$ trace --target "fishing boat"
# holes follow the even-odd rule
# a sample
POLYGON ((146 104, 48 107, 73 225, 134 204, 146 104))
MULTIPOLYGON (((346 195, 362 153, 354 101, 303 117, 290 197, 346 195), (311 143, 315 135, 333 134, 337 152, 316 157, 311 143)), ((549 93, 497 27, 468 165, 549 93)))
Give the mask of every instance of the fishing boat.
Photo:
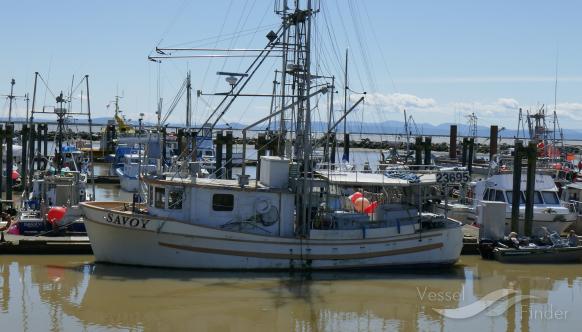
POLYGON ((225 180, 186 177, 178 179, 167 174, 161 178, 143 179, 149 188, 148 205, 132 211, 130 204, 121 202, 87 202, 82 204, 87 220, 86 224, 95 257, 99 261, 123 264, 183 268, 222 269, 316 269, 377 268, 406 265, 451 265, 458 260, 462 246, 462 233, 460 224, 440 215, 419 212, 416 191, 434 184, 434 176, 415 183, 387 177, 383 174, 337 172, 332 174, 321 174, 321 179, 314 182, 312 219, 304 235, 297 235, 295 195, 289 188, 289 160, 276 157, 263 157, 261 173, 265 174, 261 180, 247 185, 236 180, 225 180), (347 198, 345 191, 355 186, 367 192, 375 188, 391 189, 394 195, 403 195, 398 202, 381 201, 373 214, 359 212, 349 205, 341 205, 347 198), (325 194, 326 200, 314 200, 321 194, 325 194), (327 202, 333 209, 320 208, 327 202), (338 189, 335 195, 328 194, 338 189))
MULTIPOLYGON (((334 89, 325 77, 310 74, 310 34, 313 16, 317 13, 308 0, 306 8, 302 8, 297 0, 293 9, 286 4, 275 11, 283 18, 281 27, 267 35, 268 43, 244 73, 218 73, 226 76, 232 92, 220 95, 223 100, 207 121, 211 130, 252 78, 252 74, 271 52, 282 52, 284 60, 278 74, 285 73, 278 86, 284 91, 273 94, 273 98, 283 95, 279 108, 243 130, 243 167, 238 179, 197 177, 187 163, 154 176, 143 176, 142 180, 147 188, 145 204, 118 202, 85 202, 81 204, 86 217, 86 226, 96 260, 111 263, 189 269, 260 270, 380 269, 398 266, 449 266, 458 261, 462 247, 461 224, 444 216, 424 211, 424 204, 436 181, 436 174, 411 174, 407 177, 395 177, 390 174, 343 170, 332 166, 317 172, 311 161, 315 138, 311 136, 310 100, 334 89), (280 142, 272 154, 260 157, 257 179, 250 179, 245 167, 247 132, 251 127, 275 117, 281 117, 280 142), (296 119, 294 130, 288 130, 292 119, 296 119)), ((166 50, 159 48, 157 58, 166 56, 166 50)), ((328 127, 330 132, 337 126, 337 122, 328 127)), ((345 113, 351 112, 363 99, 345 113)))
MULTIPOLYGON (((82 210, 79 203, 93 199, 95 194, 94 189, 90 192, 88 184, 88 177, 93 171, 91 156, 87 157, 73 144, 67 136, 67 117, 71 115, 87 115, 91 124, 90 111, 84 112, 72 112, 72 91, 70 96, 64 96, 62 92, 56 99, 57 104, 52 112, 46 112, 46 107, 41 111, 37 111, 33 108, 31 114, 30 123, 33 123, 35 114, 46 113, 57 116, 57 130, 55 134, 55 154, 46 158, 37 157, 30 159, 27 170, 30 175, 29 180, 22 195, 21 207, 17 217, 17 227, 19 235, 82 235, 86 234, 82 216, 82 210)), ((36 72, 35 83, 35 92, 38 75, 36 72)), ((87 75, 82 80, 88 80, 87 75)))

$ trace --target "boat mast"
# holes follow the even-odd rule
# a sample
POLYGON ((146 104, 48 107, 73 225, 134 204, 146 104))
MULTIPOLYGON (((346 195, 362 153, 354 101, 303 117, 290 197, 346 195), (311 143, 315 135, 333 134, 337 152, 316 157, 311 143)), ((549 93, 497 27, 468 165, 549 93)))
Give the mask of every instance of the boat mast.
MULTIPOLYGON (((346 115, 347 111, 347 92, 349 88, 348 83, 348 49, 346 49, 345 55, 345 59, 344 80, 344 116, 346 115)), ((344 119, 343 130, 344 136, 344 138, 347 133, 347 119, 344 119)))
POLYGON ((87 112, 89 127, 90 147, 89 151, 90 155, 90 165, 91 179, 92 191, 91 200, 94 201, 96 196, 95 180, 94 171, 94 161, 92 141, 93 141, 92 123, 90 103, 89 80, 89 75, 85 75, 86 86, 87 92, 86 93, 87 101, 86 99, 87 105, 87 112))
POLYGON ((347 98, 348 100, 347 94, 349 89, 348 80, 348 49, 346 49, 345 56, 344 84, 344 117, 343 128, 344 136, 343 151, 342 162, 349 162, 349 143, 350 145, 349 138, 347 132, 347 111, 348 113, 347 104, 347 98))
POLYGON ((64 96, 62 90, 60 95, 56 97, 56 101, 58 106, 55 110, 58 118, 57 121, 56 144, 56 151, 55 155, 57 160, 57 173, 60 173, 62 168, 63 162, 63 152, 62 150, 63 138, 65 130, 64 125, 65 127, 65 117, 67 112, 65 108, 64 109, 64 104, 67 102, 64 96))
MULTIPOLYGON (((296 115, 294 150, 293 156, 299 167, 301 175, 297 182, 296 210, 297 214, 297 234, 301 236, 307 234, 311 218, 311 205, 310 198, 312 173, 311 157, 312 153, 311 134, 311 110, 310 95, 312 74, 310 70, 311 64, 311 20, 314 13, 311 0, 306 1, 306 9, 301 9, 301 0, 294 0, 294 8, 289 8, 287 1, 283 1, 282 8, 276 12, 281 15, 286 31, 283 36, 283 57, 281 83, 281 108, 291 107, 292 114, 296 115)), ((283 111, 281 115, 281 132, 285 133, 285 116, 283 111)))
POLYGON ((11 81, 11 89, 9 97, 8 95, 9 101, 9 115, 8 122, 11 123, 12 110, 13 100, 15 97, 13 93, 13 89, 15 84, 15 80, 14 77, 11 81))
POLYGON ((405 128, 406 134, 406 163, 408 162, 408 158, 410 150, 410 133, 408 120, 406 110, 404 109, 405 128))
POLYGON ((192 117, 191 110, 191 89, 192 91, 191 82, 191 75, 190 71, 188 71, 186 81, 186 128, 189 129, 191 128, 191 115, 192 117))

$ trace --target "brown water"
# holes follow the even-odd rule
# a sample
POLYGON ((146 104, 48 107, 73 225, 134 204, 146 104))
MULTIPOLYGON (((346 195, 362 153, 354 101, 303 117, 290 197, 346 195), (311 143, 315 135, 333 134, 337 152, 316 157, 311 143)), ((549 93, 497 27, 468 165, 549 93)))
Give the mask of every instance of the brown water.
POLYGON ((430 272, 422 270, 374 273, 314 273, 310 274, 268 273, 226 273, 154 269, 95 264, 91 256, 0 256, 0 331, 77 331, 81 330, 208 331, 507 331, 579 331, 582 324, 582 265, 546 266, 503 265, 495 262, 482 261, 478 256, 465 256, 455 268, 430 272), (493 291, 506 288, 516 290, 521 295, 536 296, 511 306, 507 311, 483 312, 471 318, 461 319, 445 318, 432 308, 458 308, 472 303, 493 291))

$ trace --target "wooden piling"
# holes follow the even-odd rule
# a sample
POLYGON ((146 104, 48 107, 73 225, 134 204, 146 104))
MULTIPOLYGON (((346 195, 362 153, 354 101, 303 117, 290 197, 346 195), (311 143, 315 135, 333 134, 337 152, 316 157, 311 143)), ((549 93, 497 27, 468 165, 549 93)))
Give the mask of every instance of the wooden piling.
POLYGON ((490 128, 490 147, 489 160, 491 161, 493 160, 495 155, 497 155, 498 151, 498 126, 493 124, 490 128))
POLYGON ((33 142, 28 142, 29 135, 28 126, 25 124, 22 125, 21 134, 22 149, 21 166, 20 170, 21 178, 21 183, 23 190, 27 183, 27 156, 28 144, 33 145, 33 142))
POLYGON ((193 162, 197 161, 197 141, 198 132, 194 131, 192 131, 191 134, 191 144, 192 148, 191 157, 191 161, 193 162))
POLYGON ((415 152, 415 165, 419 166, 422 165, 422 147, 423 149, 422 137, 416 137, 415 140, 415 146, 414 144, 415 152))
POLYGON ((457 125, 451 125, 450 128, 450 133, 449 154, 449 158, 452 159, 456 159, 457 157, 457 125))
POLYGON ((431 155, 432 141, 431 137, 427 137, 429 136, 425 137, 424 148, 424 165, 430 165, 431 163, 431 155))
POLYGON ((216 150, 215 154, 216 168, 215 174, 217 179, 223 178, 223 168, 222 170, 223 162, 223 144, 224 140, 223 133, 222 131, 218 131, 216 137, 216 150))
POLYGON ((521 196, 521 156, 523 148, 523 144, 521 140, 515 140, 514 147, 514 155, 513 178, 512 205, 511 214, 511 231, 515 232, 519 232, 519 208, 521 196))
POLYGON ((41 137, 41 138, 43 142, 43 151, 42 155, 46 157, 47 155, 48 157, 48 123, 47 125, 46 123, 42 125, 43 133, 41 137))
POLYGON ((13 197, 12 198, 13 184, 12 176, 13 168, 13 142, 14 126, 12 123, 8 123, 5 128, 6 128, 5 132, 6 150, 6 187, 5 191, 6 193, 5 198, 7 201, 11 201, 13 197))
POLYGON ((231 131, 226 131, 225 141, 226 145, 226 161, 225 166, 226 170, 226 174, 225 174, 227 179, 232 179, 232 172, 233 164, 232 160, 233 154, 233 132, 231 131))
POLYGON ((474 156, 474 138, 470 138, 468 141, 469 147, 467 165, 467 167, 469 174, 472 174, 472 168, 474 156))
POLYGON ((342 161, 345 162, 349 161, 350 157, 350 134, 345 132, 344 137, 343 152, 342 161))
POLYGON ((165 168, 166 163, 167 151, 166 143, 167 131, 166 127, 162 127, 161 132, 161 143, 162 141, 161 152, 162 156, 161 157, 162 164, 162 168, 165 168))
POLYGON ((537 150, 536 143, 530 141, 526 150, 527 162, 527 167, 526 198, 524 226, 524 231, 526 236, 532 236, 533 220, 533 216, 534 212, 533 208, 534 202, 535 178, 536 174, 537 150))

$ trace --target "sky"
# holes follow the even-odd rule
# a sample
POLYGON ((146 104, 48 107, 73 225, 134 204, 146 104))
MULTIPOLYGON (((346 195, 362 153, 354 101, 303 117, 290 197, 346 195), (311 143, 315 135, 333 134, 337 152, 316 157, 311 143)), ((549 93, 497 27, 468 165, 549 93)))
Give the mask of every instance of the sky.
MULTIPOLYGON (((378 122, 404 119, 403 109, 418 123, 467 123, 467 115, 476 112, 479 125, 487 126, 493 124, 513 128, 517 126, 519 108, 534 111, 544 105, 549 112, 556 110, 562 128, 579 128, 582 122, 582 1, 461 1, 315 0, 320 10, 313 23, 314 72, 336 76, 338 92, 335 96, 336 111, 340 112, 344 81, 343 64, 347 48, 349 54, 348 85, 352 91, 367 92, 364 104, 349 117, 351 121, 378 122)), ((111 102, 116 95, 122 96, 121 107, 126 117, 135 120, 144 112, 146 120, 155 121, 158 98, 163 98, 163 113, 167 112, 188 71, 192 73, 192 88, 207 93, 228 91, 228 85, 216 71, 243 71, 252 59, 176 59, 155 63, 147 59, 155 47, 190 47, 263 48, 266 43, 266 32, 277 29, 281 19, 273 13, 274 5, 283 0, 141 1, 42 1, 3 1, 0 34, 2 39, 0 69, 0 96, 10 92, 10 79, 15 78, 15 95, 33 94, 34 72, 38 71, 51 90, 39 82, 35 107, 54 106, 53 94, 70 90, 85 75, 89 75, 92 117, 109 117, 112 113, 111 102)), ((245 98, 235 103, 221 123, 250 123, 268 114, 270 102, 267 98, 245 98)), ((267 60, 247 92, 268 93, 272 90, 273 72, 281 61, 275 58, 267 60)), ((218 97, 194 94, 194 118, 196 123, 203 122, 218 102, 218 97)), ((171 123, 185 123, 184 103, 182 99, 168 118, 171 123)), ((73 108, 80 109, 86 89, 82 86, 73 93, 73 108)), ((18 99, 15 107, 14 116, 25 116, 25 101, 18 99)), ((6 116, 8 108, 6 101, 1 100, 0 116, 6 116)), ((323 120, 325 111, 318 109, 314 118, 323 120)), ((350 98, 352 102, 360 96, 354 93, 350 98)))

